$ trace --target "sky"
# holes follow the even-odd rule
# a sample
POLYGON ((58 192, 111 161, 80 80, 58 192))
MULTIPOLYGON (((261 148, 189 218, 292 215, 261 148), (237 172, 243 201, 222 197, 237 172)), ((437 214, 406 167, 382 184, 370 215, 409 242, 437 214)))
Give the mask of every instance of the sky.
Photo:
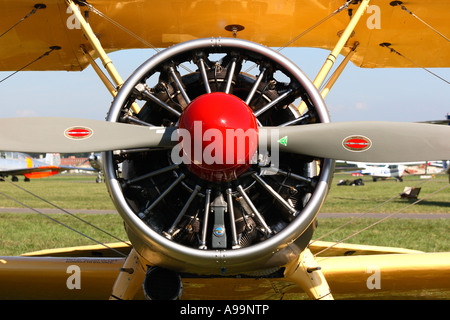
MULTIPOLYGON (((362 69, 349 64, 328 95, 325 100, 332 121, 391 121, 410 122, 445 119, 446 114, 450 112, 450 85, 419 68, 362 69)), ((81 72, 51 71, 40 72, 23 70, 0 84, 0 117, 45 116, 70 117, 104 120, 112 102, 112 97, 90 66, 81 72)), ((320 49, 298 48, 285 48, 281 53, 290 59, 313 81, 330 52, 320 49)), ((122 78, 126 79, 136 68, 156 52, 151 49, 139 49, 114 52, 109 55, 122 78)), ((450 68, 434 68, 430 70, 450 82, 450 68)), ((0 72, 0 80, 7 76, 12 72, 0 72)), ((335 64, 335 68, 343 58, 341 56, 335 64)))

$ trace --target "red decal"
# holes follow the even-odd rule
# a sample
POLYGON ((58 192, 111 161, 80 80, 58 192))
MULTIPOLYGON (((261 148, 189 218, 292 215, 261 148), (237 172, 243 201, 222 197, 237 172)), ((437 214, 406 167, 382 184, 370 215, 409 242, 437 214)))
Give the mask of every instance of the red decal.
POLYGON ((80 140, 89 138, 93 133, 92 129, 85 127, 80 127, 73 127, 66 129, 64 133, 67 138, 76 140, 80 140))
POLYGON ((366 137, 362 136, 351 136, 346 138, 345 138, 342 143, 345 149, 350 150, 348 151, 360 152, 368 150, 372 145, 372 143, 370 139, 366 137))

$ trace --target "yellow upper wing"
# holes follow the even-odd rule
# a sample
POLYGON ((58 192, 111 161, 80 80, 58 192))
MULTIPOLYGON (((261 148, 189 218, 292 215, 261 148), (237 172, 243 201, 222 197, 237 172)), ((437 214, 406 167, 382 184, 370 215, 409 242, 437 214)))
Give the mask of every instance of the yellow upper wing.
MULTIPOLYGON (((135 48, 146 48, 149 44, 160 48, 191 39, 206 37, 231 37, 232 32, 225 30, 226 26, 236 24, 243 26, 243 30, 238 33, 238 37, 274 47, 283 46, 291 40, 332 13, 347 1, 341 0, 201 0, 191 1, 169 0, 89 0, 90 5, 118 24, 115 25, 91 10, 88 14, 88 20, 106 50, 110 51, 135 48), (139 40, 116 25, 121 25, 140 38, 139 40)), ((450 46, 448 41, 399 6, 393 6, 387 0, 372 0, 347 45, 352 47, 356 40, 360 44, 352 60, 355 65, 362 67, 444 67, 450 66, 450 46), (381 46, 380 43, 389 43, 408 60, 381 46)), ((60 47, 24 70, 62 70, 75 71, 83 69, 89 64, 80 47, 90 48, 71 12, 67 8, 64 0, 47 0, 44 8, 39 9, 0 38, 0 71, 18 70, 48 51, 50 47, 60 47)), ((345 28, 349 20, 349 13, 355 11, 359 4, 351 4, 348 9, 333 16, 290 45, 294 47, 311 47, 331 49, 337 41, 339 32, 345 28)), ((450 25, 447 21, 450 10, 450 2, 446 0, 424 0, 405 4, 410 11, 444 35, 450 36, 450 25)), ((34 8, 36 1, 24 0, 0 0, 0 35, 16 24, 34 8)), ((83 6, 82 11, 88 11, 88 7, 83 6)))

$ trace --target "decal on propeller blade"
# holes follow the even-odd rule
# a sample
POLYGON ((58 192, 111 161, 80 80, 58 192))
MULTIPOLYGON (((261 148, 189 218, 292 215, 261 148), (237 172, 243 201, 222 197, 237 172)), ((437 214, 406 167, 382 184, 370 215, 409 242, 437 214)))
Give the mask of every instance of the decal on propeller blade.
POLYGON ((285 146, 287 146, 287 141, 288 137, 286 136, 277 141, 279 142, 279 143, 285 146))
POLYGON ((81 140, 89 138, 93 134, 93 130, 89 128, 80 126, 78 127, 71 127, 66 129, 64 133, 65 136, 70 139, 77 140, 81 140))
POLYGON ((345 138, 342 143, 344 148, 350 151, 356 152, 360 152, 367 151, 372 145, 372 143, 370 139, 364 136, 350 136, 346 138, 345 138))

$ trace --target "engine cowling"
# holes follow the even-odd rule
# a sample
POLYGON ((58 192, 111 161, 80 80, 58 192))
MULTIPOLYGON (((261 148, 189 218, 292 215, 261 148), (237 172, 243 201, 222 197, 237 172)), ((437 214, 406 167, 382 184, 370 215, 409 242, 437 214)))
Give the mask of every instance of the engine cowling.
POLYGON ((118 211, 124 219, 128 235, 137 251, 148 263, 180 272, 226 275, 242 273, 271 272, 291 261, 305 248, 312 236, 315 218, 326 196, 332 175, 334 162, 328 159, 317 159, 289 153, 279 153, 276 147, 278 143, 289 143, 281 136, 268 148, 262 147, 264 126, 308 125, 313 123, 330 121, 324 102, 314 86, 298 67, 276 51, 249 41, 232 38, 211 38, 194 40, 176 45, 158 53, 139 67, 124 84, 112 105, 107 120, 150 126, 179 127, 172 139, 179 142, 173 149, 150 149, 120 150, 104 153, 105 176, 110 194, 118 211), (307 108, 302 114, 296 109, 300 101, 305 101, 307 108), (133 104, 141 107, 138 113, 132 111, 133 104))

